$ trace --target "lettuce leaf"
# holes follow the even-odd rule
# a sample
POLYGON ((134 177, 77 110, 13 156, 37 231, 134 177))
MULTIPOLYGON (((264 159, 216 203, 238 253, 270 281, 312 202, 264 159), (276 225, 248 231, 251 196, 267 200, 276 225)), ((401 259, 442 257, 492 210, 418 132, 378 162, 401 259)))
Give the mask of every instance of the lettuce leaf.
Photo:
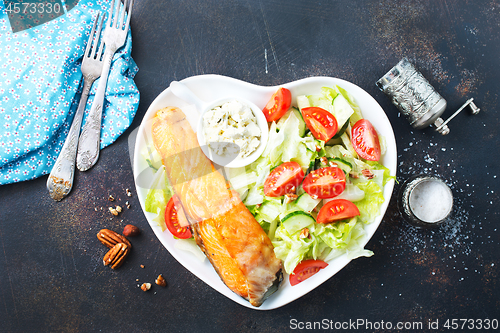
POLYGON ((365 233, 363 226, 355 216, 354 218, 336 223, 326 224, 320 224, 314 223, 308 226, 309 233, 309 237, 300 237, 301 231, 290 234, 284 226, 280 225, 276 230, 273 242, 276 256, 283 261, 283 267, 288 274, 292 273, 298 263, 307 258, 329 260, 341 255, 347 253, 349 259, 353 259, 362 256, 370 256, 374 253, 363 248, 362 243, 365 233))
POLYGON ((318 238, 312 235, 310 239, 306 237, 304 238, 300 238, 300 232, 289 234, 284 226, 280 225, 276 230, 274 239, 272 242, 274 246, 274 250, 276 257, 282 260, 285 271, 289 274, 291 274, 296 266, 317 246, 318 238))
POLYGON ((357 185, 361 190, 365 192, 365 198, 362 200, 355 203, 359 210, 360 214, 359 219, 364 223, 371 223, 379 213, 379 209, 384 201, 382 190, 376 182, 373 181, 369 181, 364 183, 358 183, 357 185))
POLYGON ((353 218, 348 221, 338 222, 337 223, 321 224, 317 227, 315 231, 315 235, 321 238, 329 247, 338 249, 341 248, 345 248, 349 243, 351 239, 351 232, 357 222, 357 218, 353 218))
POLYGON ((164 218, 164 214, 166 206, 173 194, 173 190, 169 183, 166 173, 165 167, 162 165, 155 174, 146 196, 145 203, 145 210, 156 215, 153 219, 161 228, 163 232, 166 228, 164 218))
POLYGON ((141 155, 148 164, 149 167, 156 171, 162 166, 162 161, 161 156, 157 151, 153 145, 152 144, 144 147, 141 152, 141 155))
POLYGON ((371 168, 373 170, 383 170, 383 181, 382 183, 385 187, 385 185, 388 181, 392 179, 396 180, 396 177, 390 175, 390 171, 388 168, 376 161, 366 161, 366 165, 367 163, 371 168))

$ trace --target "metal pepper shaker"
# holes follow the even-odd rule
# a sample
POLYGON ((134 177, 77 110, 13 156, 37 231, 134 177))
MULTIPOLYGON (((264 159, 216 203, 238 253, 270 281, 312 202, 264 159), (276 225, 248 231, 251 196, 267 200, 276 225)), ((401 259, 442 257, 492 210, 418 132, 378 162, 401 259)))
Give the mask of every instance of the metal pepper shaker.
POLYGON ((446 108, 447 104, 446 100, 442 97, 419 71, 409 62, 407 58, 404 58, 380 79, 375 83, 391 100, 394 105, 402 112, 412 126, 417 129, 422 129, 432 125, 437 131, 443 135, 447 135, 450 131, 447 123, 469 104, 473 114, 477 114, 480 110, 475 105, 472 98, 470 99, 445 122, 441 117, 446 108))

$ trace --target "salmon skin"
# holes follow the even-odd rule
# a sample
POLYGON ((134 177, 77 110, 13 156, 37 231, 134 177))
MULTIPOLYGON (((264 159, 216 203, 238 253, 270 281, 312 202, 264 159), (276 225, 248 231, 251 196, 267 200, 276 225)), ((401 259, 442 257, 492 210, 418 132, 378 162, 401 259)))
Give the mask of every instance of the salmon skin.
POLYGON ((260 306, 265 299, 277 289, 282 279, 281 262, 274 254, 274 248, 268 236, 243 203, 236 192, 230 190, 227 181, 214 167, 212 163, 204 154, 199 146, 196 136, 182 111, 175 107, 168 107, 158 111, 152 123, 152 135, 155 148, 161 156, 170 182, 193 231, 195 241, 205 254, 224 283, 234 292, 247 300, 254 306, 260 306))

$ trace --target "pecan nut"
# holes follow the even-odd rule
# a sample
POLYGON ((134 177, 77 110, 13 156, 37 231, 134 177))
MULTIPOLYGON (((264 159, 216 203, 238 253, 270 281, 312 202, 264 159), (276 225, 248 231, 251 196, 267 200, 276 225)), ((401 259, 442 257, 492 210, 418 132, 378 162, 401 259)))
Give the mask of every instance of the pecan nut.
POLYGON ((364 176, 369 179, 373 179, 375 176, 370 170, 366 169, 364 170, 362 170, 362 172, 363 176, 364 176))
POLYGON ((122 265, 129 253, 130 249, 126 244, 122 243, 118 243, 108 251, 104 257, 103 262, 105 266, 111 265, 109 266, 113 269, 117 269, 122 265))
POLYGON ((129 249, 131 248, 131 244, 127 238, 111 230, 107 229, 102 229, 97 233, 97 237, 103 244, 109 248, 113 248, 116 244, 121 243, 122 243, 126 244, 129 249))

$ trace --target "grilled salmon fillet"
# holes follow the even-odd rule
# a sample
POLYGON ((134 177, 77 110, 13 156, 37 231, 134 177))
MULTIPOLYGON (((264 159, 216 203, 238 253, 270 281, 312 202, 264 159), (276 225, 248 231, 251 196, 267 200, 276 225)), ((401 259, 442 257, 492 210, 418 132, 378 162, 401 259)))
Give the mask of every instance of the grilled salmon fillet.
POLYGON ((281 261, 275 257, 273 246, 268 236, 242 202, 236 192, 230 190, 226 179, 215 169, 213 164, 204 154, 199 146, 196 136, 184 114, 178 107, 168 107, 158 111, 152 123, 152 134, 154 145, 161 157, 171 184, 183 210, 192 228, 196 242, 205 254, 224 283, 234 292, 247 300, 254 306, 260 306, 267 296, 276 290, 281 280, 281 261))

